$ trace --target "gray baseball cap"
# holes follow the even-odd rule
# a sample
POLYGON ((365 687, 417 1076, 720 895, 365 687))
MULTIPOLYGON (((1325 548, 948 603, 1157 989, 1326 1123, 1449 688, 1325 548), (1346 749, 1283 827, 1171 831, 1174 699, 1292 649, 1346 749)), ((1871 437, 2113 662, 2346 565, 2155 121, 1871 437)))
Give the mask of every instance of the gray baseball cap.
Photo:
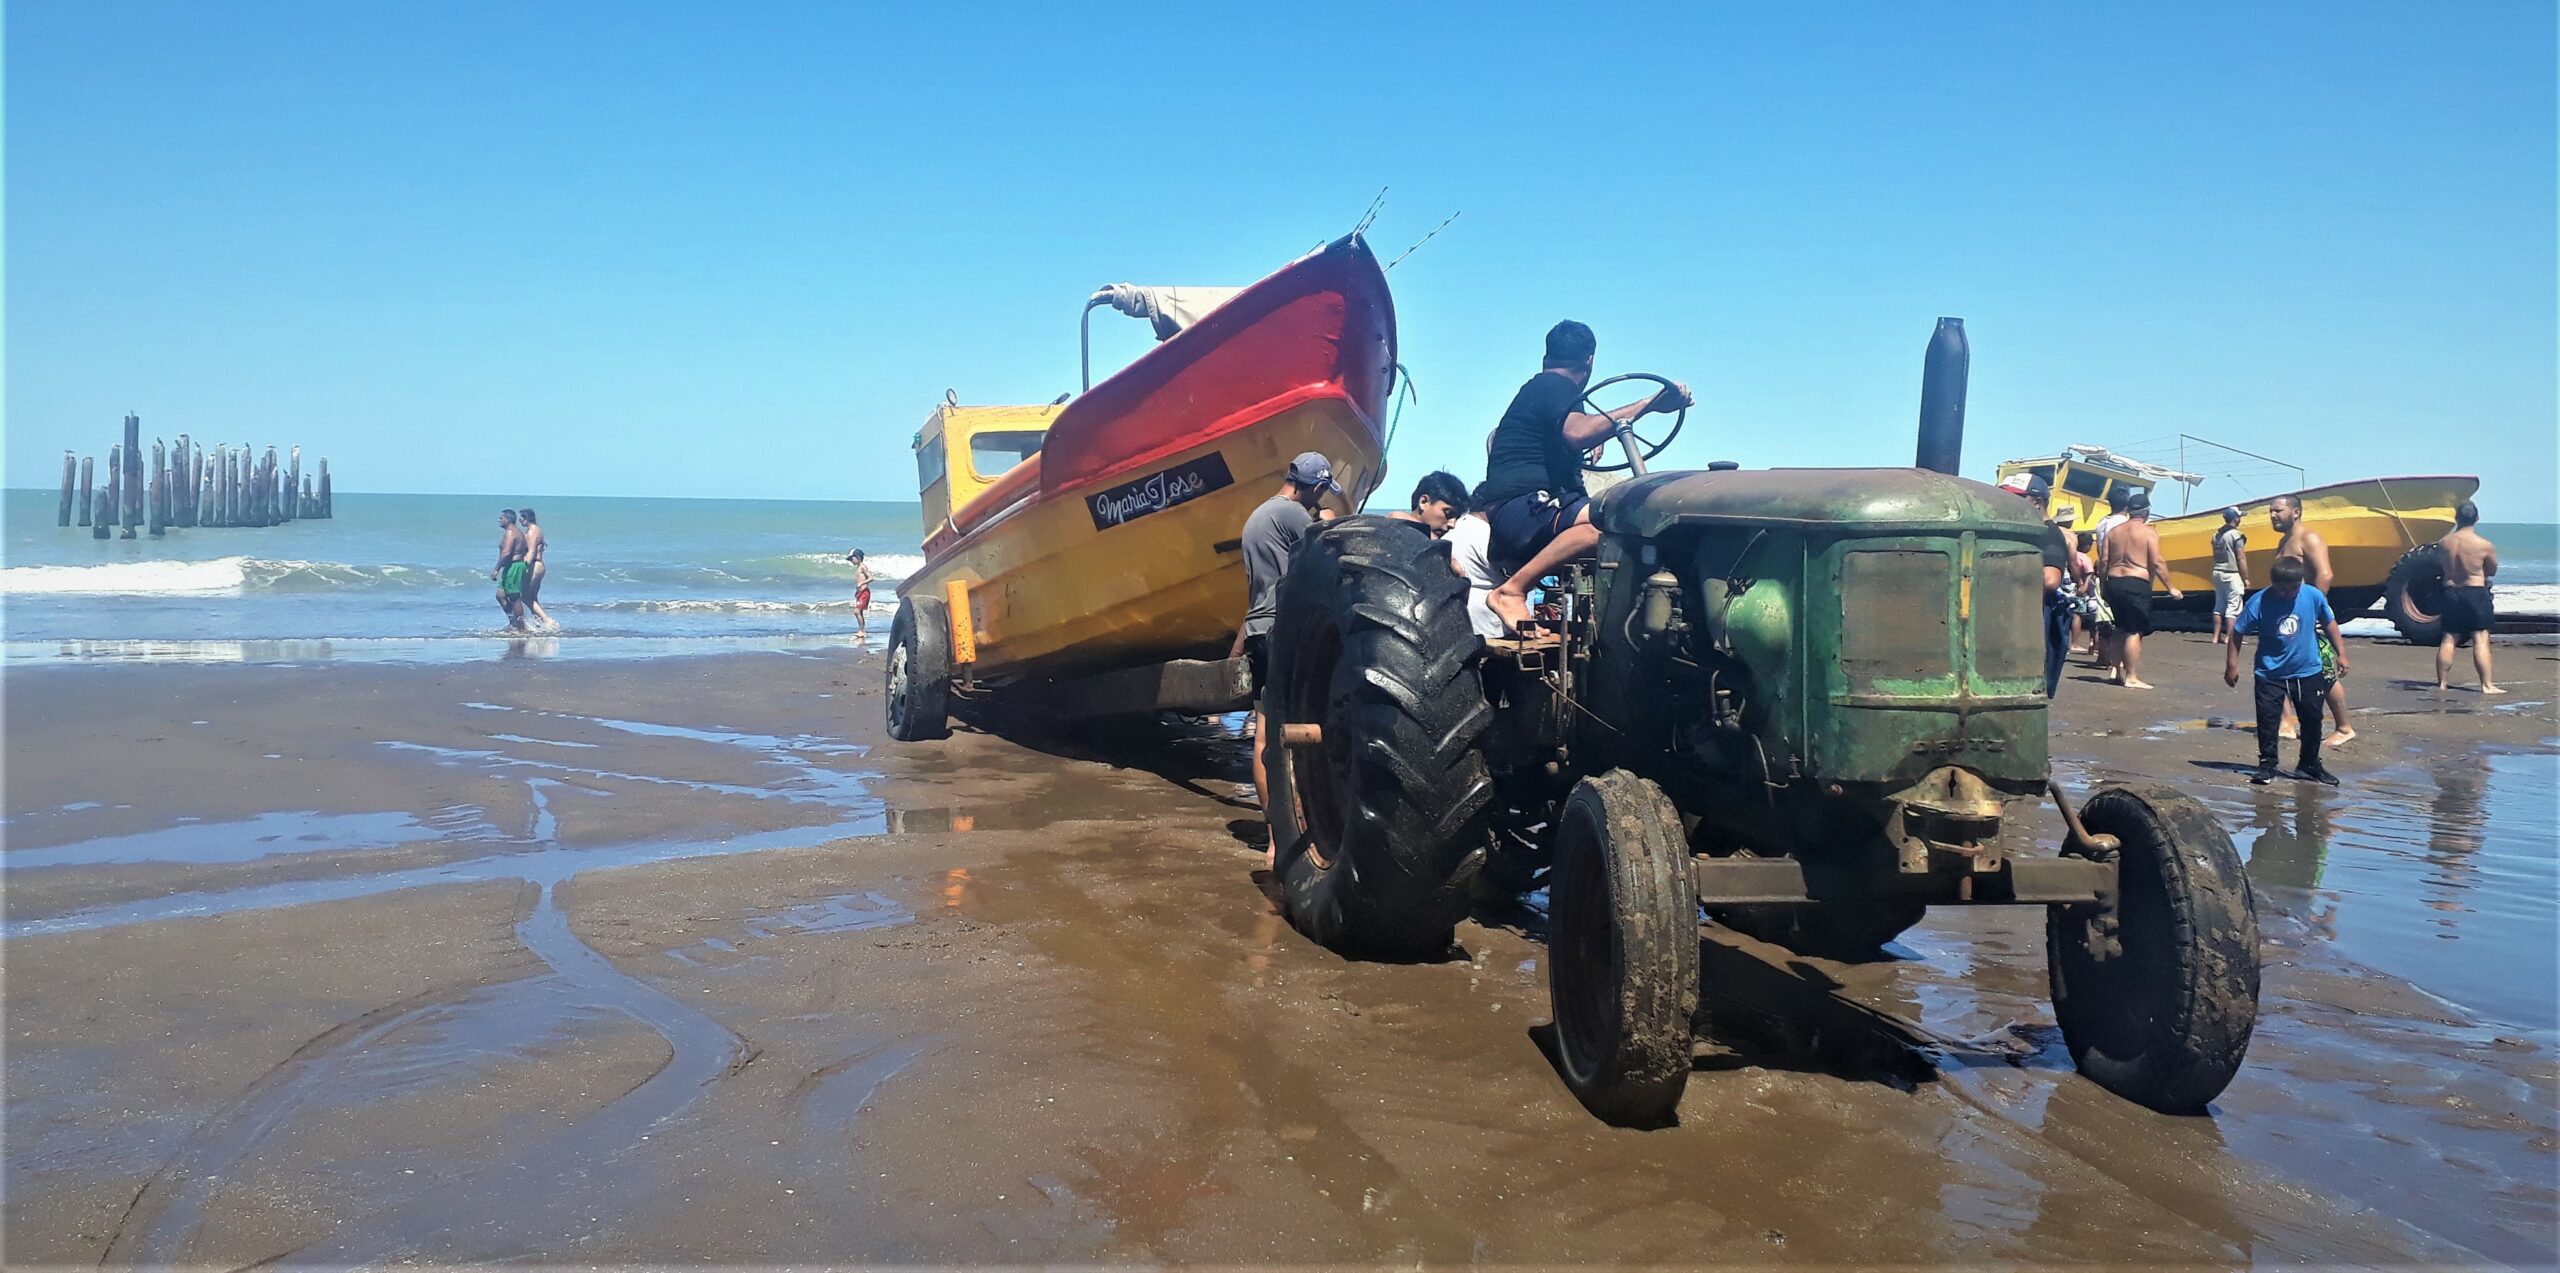
POLYGON ((1342 488, 1334 481, 1332 467, 1328 458, 1322 453, 1311 451, 1299 455, 1290 464, 1287 475, 1289 480, 1303 488, 1339 492, 1342 488))

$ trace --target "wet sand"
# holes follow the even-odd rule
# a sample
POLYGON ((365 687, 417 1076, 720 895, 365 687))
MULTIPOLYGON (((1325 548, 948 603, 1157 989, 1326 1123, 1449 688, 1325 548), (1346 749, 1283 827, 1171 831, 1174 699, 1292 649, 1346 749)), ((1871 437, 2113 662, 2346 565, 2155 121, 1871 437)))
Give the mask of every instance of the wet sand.
POLYGON ((1035 732, 902 747, 880 737, 877 663, 852 653, 454 666, 22 667, 7 671, 6 1253, 17 1264, 465 1261, 1038 1262, 2551 1263, 2560 1131, 2552 972, 2560 669, 2552 646, 2502 646, 2508 700, 2433 693, 2427 651, 2355 642, 2358 741, 2330 757, 2344 788, 2244 784, 2254 744, 2203 636, 2162 636, 2149 657, 2150 694, 2065 680, 2054 745, 2065 784, 2156 777, 2210 799, 2250 858, 2268 949, 2263 1018, 2247 1067, 2208 1118, 2165 1118, 2124 1104, 2071 1074, 2044 1002, 2041 920, 2033 911, 1938 912, 1876 964, 1807 961, 1716 931, 1706 949, 1712 1036, 1674 1128, 1644 1134, 1598 1126, 1568 1096, 1538 1048, 1546 1007, 1537 911, 1481 915, 1446 963, 1349 964, 1295 936, 1264 897, 1239 742, 1216 725, 1154 724, 1065 738, 1035 732))

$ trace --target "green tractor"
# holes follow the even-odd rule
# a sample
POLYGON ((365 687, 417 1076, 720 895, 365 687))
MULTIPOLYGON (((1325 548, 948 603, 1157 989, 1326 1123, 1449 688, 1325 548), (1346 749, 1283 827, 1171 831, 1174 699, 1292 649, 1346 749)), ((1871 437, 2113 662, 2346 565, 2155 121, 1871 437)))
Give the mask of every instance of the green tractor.
POLYGON ((2252 891, 2232 841, 2198 801, 2158 785, 2103 786, 2075 807, 2050 775, 2043 665, 2041 523, 2022 499, 1953 475, 1961 435, 1963 343, 1943 319, 1923 395, 1922 463, 1912 468, 1643 473, 1664 446, 1621 431, 1631 478, 1596 497, 1597 554, 1546 581, 1546 631, 1525 640, 1477 637, 1445 548, 1409 522, 1347 517, 1310 534, 1282 582, 1260 728, 1279 881, 1291 921, 1313 940, 1350 956, 1440 957, 1476 899, 1548 887, 1549 971, 1559 1071, 1580 1100, 1603 1119, 1634 1126, 1668 1122, 1691 1072, 1701 997, 1701 916, 1811 954, 1869 956, 1936 905, 2045 906, 2053 1006, 2074 1063, 2107 1089, 2160 1112, 2200 1112, 2236 1074, 2255 1022, 2260 956, 2252 891), (2018 819, 2050 797, 2068 830, 2054 852, 2029 851, 2018 819))

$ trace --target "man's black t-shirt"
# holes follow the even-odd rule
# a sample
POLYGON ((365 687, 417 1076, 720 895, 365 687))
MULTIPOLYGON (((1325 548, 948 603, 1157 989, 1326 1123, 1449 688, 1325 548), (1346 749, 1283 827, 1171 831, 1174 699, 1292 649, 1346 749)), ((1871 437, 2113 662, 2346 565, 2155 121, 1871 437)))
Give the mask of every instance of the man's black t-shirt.
POLYGON ((1500 420, 1489 447, 1486 479, 1473 494, 1479 506, 1545 490, 1560 496, 1583 493, 1582 452, 1564 438, 1563 421, 1581 403, 1581 390, 1564 375, 1543 371, 1522 386, 1500 420))

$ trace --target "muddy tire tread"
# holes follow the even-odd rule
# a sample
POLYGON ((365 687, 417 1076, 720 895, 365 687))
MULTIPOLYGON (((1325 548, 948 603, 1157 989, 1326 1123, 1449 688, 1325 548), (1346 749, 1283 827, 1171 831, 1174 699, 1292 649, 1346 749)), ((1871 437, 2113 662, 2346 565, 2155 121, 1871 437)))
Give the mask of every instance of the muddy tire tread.
POLYGON ((1562 855, 1599 852, 1605 896, 1557 896, 1557 925, 1597 918, 1610 923, 1616 980, 1616 1036, 1602 1041, 1593 1055, 1583 1055, 1566 1027, 1569 995, 1591 989, 1586 970, 1550 957, 1550 990, 1558 1028, 1556 1039, 1565 1081, 1587 1108, 1606 1121, 1620 1126, 1655 1127, 1671 1123, 1693 1067, 1694 1023, 1700 1000, 1699 913, 1686 843, 1677 809, 1654 783, 1619 769, 1578 782, 1561 815, 1566 823, 1591 822, 1603 832, 1592 845, 1559 843, 1558 884, 1584 879, 1562 855), (1595 917, 1583 907, 1603 908, 1595 917))
POLYGON ((2121 837, 2119 898, 2128 905, 2155 888, 2167 918, 2161 950, 2135 949, 2136 924, 2125 923, 2126 951, 2105 967, 2087 955, 2080 944, 2095 907, 2056 907, 2047 914, 2056 1013, 2068 1049, 2083 1073, 2123 1097, 2168 1114, 2199 1113, 2227 1087, 2243 1060, 2256 1022, 2261 971, 2254 895, 2240 858, 2226 831, 2202 803, 2161 784, 2136 784, 2102 789, 2082 807, 2082 819, 2092 832, 2121 837), (2129 1032, 2138 1043, 2117 1056, 2105 1047, 2127 1033, 2121 1015, 2138 1007, 2136 996, 2155 991, 2164 1010, 2129 1032), (2126 977, 2159 979, 2157 988, 2123 985, 2126 977))
POLYGON ((891 738, 907 742, 941 740, 949 737, 949 679, 951 669, 944 607, 938 599, 919 595, 905 598, 893 620, 890 641, 892 659, 901 647, 907 651, 909 686, 903 713, 887 680, 895 665, 884 667, 883 711, 891 738))
MULTIPOLYGON (((1326 847, 1324 866, 1309 853, 1286 799, 1274 799, 1271 820, 1279 872, 1292 922, 1317 942, 1346 955, 1425 959, 1446 952, 1471 901, 1459 878, 1472 855, 1490 840, 1491 775, 1477 745, 1493 720, 1476 671, 1477 642, 1467 618, 1465 582, 1448 568, 1445 548, 1402 522, 1354 516, 1311 531, 1282 582, 1280 612, 1270 636, 1273 700, 1290 701, 1298 642, 1311 639, 1317 622, 1330 622, 1340 630, 1342 657, 1327 693, 1326 731, 1356 738, 1340 845, 1326 847)), ((1265 765, 1280 789, 1289 757, 1266 730, 1265 765)))

